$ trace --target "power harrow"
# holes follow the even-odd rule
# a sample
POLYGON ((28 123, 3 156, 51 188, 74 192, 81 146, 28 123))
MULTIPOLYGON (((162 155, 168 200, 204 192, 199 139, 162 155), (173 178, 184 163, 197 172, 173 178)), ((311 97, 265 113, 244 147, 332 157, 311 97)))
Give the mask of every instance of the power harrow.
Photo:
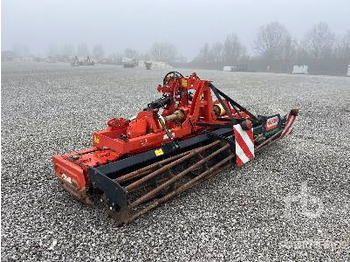
POLYGON ((298 110, 294 109, 284 116, 278 114, 257 117, 213 85, 211 81, 201 79, 193 72, 189 77, 185 77, 178 72, 174 71, 168 73, 163 80, 163 84, 156 88, 162 94, 160 98, 150 103, 132 119, 114 118, 107 121, 107 129, 93 133, 93 147, 88 149, 67 154, 53 156, 54 170, 63 187, 75 198, 88 205, 94 206, 101 202, 106 206, 107 213, 116 220, 118 224, 127 224, 149 211, 205 180, 234 165, 240 166, 253 159, 258 151, 288 135, 292 130, 298 110))

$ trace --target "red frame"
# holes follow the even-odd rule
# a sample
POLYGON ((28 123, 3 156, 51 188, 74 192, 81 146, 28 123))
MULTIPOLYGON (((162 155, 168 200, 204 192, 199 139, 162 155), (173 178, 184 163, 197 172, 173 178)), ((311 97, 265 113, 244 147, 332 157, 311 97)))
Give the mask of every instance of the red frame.
MULTIPOLYGON (((163 144, 169 142, 169 138, 159 123, 157 113, 157 109, 153 109, 140 112, 135 119, 127 120, 122 118, 118 119, 111 119, 107 122, 108 126, 105 130, 94 132, 93 137, 93 148, 60 156, 56 155, 53 158, 56 174, 60 180, 64 180, 67 175, 72 182, 72 185, 79 191, 84 191, 85 187, 89 185, 89 180, 87 176, 87 170, 89 166, 94 167, 101 164, 114 161, 125 155, 133 155, 160 147, 163 144), (72 157, 80 156, 73 160, 72 157)), ((196 125, 196 123, 225 124, 225 119, 230 120, 227 114, 223 116, 216 116, 213 110, 214 103, 218 105, 219 101, 213 101, 212 95, 208 80, 200 80, 194 72, 190 77, 184 78, 173 78, 164 86, 158 86, 157 90, 164 95, 168 95, 171 99, 169 104, 165 108, 162 113, 163 117, 173 114, 176 110, 180 110, 184 113, 184 118, 181 122, 177 121, 173 122, 167 122, 166 126, 175 139, 186 139, 197 135, 201 133, 205 127, 196 125), (189 91, 194 91, 193 96, 190 97, 189 91), (178 96, 181 91, 182 97, 178 96)), ((240 118, 236 111, 232 108, 228 102, 224 98, 224 102, 236 119, 240 118)), ((245 118, 250 117, 241 110, 240 115, 245 118)))

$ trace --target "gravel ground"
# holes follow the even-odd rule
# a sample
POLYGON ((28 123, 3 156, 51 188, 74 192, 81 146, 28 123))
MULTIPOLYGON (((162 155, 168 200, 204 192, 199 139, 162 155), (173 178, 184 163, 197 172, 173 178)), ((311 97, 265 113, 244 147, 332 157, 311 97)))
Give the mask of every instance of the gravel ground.
MULTIPOLYGON (((87 207, 73 200, 62 189, 55 178, 51 162, 52 155, 65 153, 90 146, 92 131, 104 128, 106 120, 115 116, 131 116, 144 107, 147 102, 157 97, 156 86, 167 71, 157 70, 126 69, 110 66, 101 66, 73 68, 64 64, 17 63, 10 62, 2 64, 2 168, 1 253, 3 261, 103 261, 107 260, 146 261, 236 261, 350 261, 350 163, 349 136, 350 116, 350 77, 300 76, 254 73, 233 73, 198 70, 199 77, 212 79, 216 85, 254 112, 264 114, 279 112, 284 114, 294 107, 299 107, 301 111, 293 136, 281 141, 258 155, 256 159, 242 168, 235 168, 199 185, 194 189, 149 213, 131 224, 120 228, 100 210, 87 207)), ((191 70, 181 70, 187 75, 191 70)))

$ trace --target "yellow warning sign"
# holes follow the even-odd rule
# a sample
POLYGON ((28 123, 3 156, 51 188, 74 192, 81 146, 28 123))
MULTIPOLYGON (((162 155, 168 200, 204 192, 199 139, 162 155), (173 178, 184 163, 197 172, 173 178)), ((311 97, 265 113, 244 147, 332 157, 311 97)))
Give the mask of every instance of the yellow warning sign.
POLYGON ((154 151, 156 156, 160 156, 164 154, 163 150, 162 149, 161 147, 160 149, 158 149, 154 151))

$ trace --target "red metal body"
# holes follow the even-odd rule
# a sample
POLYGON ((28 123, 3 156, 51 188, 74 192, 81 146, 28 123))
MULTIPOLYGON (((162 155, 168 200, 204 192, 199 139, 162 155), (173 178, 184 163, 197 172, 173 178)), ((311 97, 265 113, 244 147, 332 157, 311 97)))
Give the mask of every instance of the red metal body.
MULTIPOLYGON (((172 119, 164 122, 166 129, 170 132, 173 139, 178 140, 186 139, 202 133, 204 127, 196 124, 201 123, 218 124, 222 124, 230 120, 229 115, 222 108, 220 113, 219 100, 214 102, 208 80, 200 80, 194 72, 190 77, 169 77, 163 86, 159 85, 157 89, 162 95, 170 98, 170 102, 166 104, 161 113, 158 108, 145 110, 138 113, 134 119, 128 120, 122 118, 116 119, 110 119, 107 123, 108 127, 104 130, 93 133, 93 147, 87 150, 75 152, 61 156, 55 155, 53 159, 56 174, 61 181, 73 186, 76 191, 82 192, 90 183, 86 173, 89 166, 93 167, 113 161, 125 156, 134 155, 148 150, 157 148, 163 144, 169 142, 170 138, 165 129, 160 123, 161 119, 172 119), (218 106, 219 112, 215 112, 213 109, 216 104, 218 106)), ((231 107, 225 99, 224 102, 234 118, 242 117, 249 120, 249 115, 242 111, 237 111, 231 107)), ((204 129, 208 130, 208 126, 204 129)))

